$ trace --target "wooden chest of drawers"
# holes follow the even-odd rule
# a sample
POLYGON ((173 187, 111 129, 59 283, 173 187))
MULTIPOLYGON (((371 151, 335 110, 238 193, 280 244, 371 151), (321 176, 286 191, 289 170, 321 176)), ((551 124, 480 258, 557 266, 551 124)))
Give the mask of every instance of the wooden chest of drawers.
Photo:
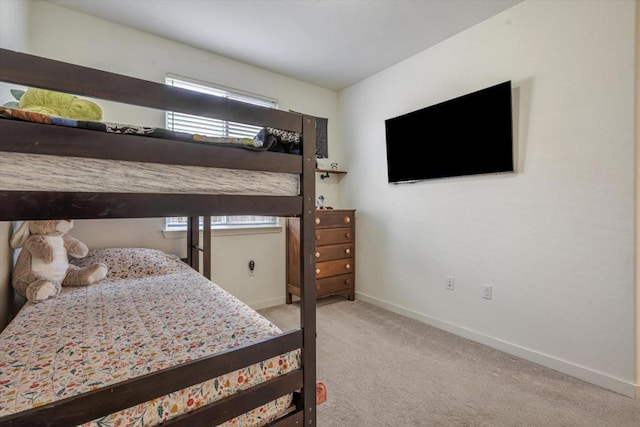
MULTIPOLYGON (((316 274, 316 290, 318 298, 339 294, 345 294, 349 300, 354 300, 355 296, 355 210, 329 209, 331 210, 316 210, 315 248, 316 274)), ((286 301, 289 305, 292 301, 292 295, 300 296, 300 259, 299 255, 300 247, 300 224, 298 218, 287 218, 287 272, 286 301)))

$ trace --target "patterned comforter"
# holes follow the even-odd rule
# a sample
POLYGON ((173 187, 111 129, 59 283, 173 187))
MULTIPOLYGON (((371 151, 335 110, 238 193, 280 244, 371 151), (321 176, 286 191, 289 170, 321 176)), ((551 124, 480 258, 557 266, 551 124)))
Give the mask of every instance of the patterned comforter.
MULTIPOLYGON (((106 262, 111 269, 107 278, 97 284, 82 288, 65 288, 57 298, 35 305, 29 303, 0 335, 0 417, 88 391, 278 334, 280 330, 253 310, 185 265, 176 257, 148 249, 109 249, 93 251, 78 263, 106 262)), ((93 421, 85 425, 116 426, 144 426, 155 425, 165 420, 291 371, 300 366, 299 351, 294 351, 93 421)), ((227 422, 224 426, 260 426, 274 419, 290 405, 292 396, 288 395, 227 422)))
POLYGON ((193 142, 230 147, 238 147, 256 151, 273 151, 294 154, 300 154, 301 134, 269 127, 262 128, 253 138, 221 137, 175 131, 163 128, 139 126, 116 123, 78 120, 22 110, 3 106, 0 110, 0 118, 24 121, 112 133, 144 136, 158 138, 171 139, 188 142, 193 142))

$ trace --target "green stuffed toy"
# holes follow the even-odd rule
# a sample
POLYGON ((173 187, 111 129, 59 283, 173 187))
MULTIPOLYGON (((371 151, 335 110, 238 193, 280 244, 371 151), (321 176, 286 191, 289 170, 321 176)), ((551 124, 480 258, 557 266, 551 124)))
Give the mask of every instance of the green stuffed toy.
MULTIPOLYGON (((69 94, 36 88, 29 88, 24 93, 20 93, 21 91, 11 91, 15 98, 19 100, 17 108, 26 111, 40 113, 79 120, 98 121, 102 120, 102 110, 99 105, 91 101, 69 94)), ((14 106, 5 104, 5 106, 14 106)))

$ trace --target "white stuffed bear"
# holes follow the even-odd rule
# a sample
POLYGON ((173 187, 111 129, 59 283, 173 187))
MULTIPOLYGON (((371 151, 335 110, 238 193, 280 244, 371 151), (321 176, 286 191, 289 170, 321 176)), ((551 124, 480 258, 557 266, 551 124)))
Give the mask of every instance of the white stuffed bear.
POLYGON ((81 268, 69 264, 68 255, 77 258, 85 257, 88 252, 87 246, 78 240, 66 234, 73 226, 73 220, 45 220, 43 221, 25 221, 16 232, 12 235, 10 243, 12 248, 24 247, 17 260, 13 273, 13 286, 17 294, 27 298, 29 302, 37 303, 57 296, 61 290, 61 286, 84 286, 92 284, 104 278, 107 273, 107 265, 100 263, 81 268))

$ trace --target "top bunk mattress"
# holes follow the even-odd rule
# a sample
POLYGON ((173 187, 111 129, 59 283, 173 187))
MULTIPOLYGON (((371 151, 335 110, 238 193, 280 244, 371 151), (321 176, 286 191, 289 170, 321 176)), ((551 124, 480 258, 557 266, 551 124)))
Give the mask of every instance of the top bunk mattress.
MULTIPOLYGON (((87 257, 75 262, 80 265, 106 261, 110 268, 107 278, 91 287, 65 288, 58 297, 39 304, 28 303, 0 335, 0 417, 35 407, 203 357, 281 334, 279 329, 246 305, 181 262, 178 258, 150 249, 108 249, 92 251, 87 257)), ((300 351, 293 351, 262 362, 107 416, 86 424, 106 426, 118 425, 137 426, 156 425, 166 420, 296 369, 300 366, 300 351)), ((227 422, 224 426, 253 426, 262 425, 274 419, 290 405, 291 396, 287 395, 227 422)))
POLYGON ((299 187, 299 176, 294 174, 236 169, 217 168, 112 160, 37 154, 6 152, 0 152, 0 190, 17 191, 47 191, 186 194, 254 195, 277 196, 297 196, 299 187))

